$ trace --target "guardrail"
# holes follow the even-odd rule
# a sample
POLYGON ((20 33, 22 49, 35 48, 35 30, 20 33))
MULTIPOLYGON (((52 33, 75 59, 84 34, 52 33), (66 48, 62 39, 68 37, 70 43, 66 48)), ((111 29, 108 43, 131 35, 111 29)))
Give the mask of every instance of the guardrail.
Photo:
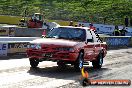
MULTIPOLYGON (((0 37, 0 56, 6 56, 12 54, 14 54, 19 53, 17 54, 25 53, 25 52, 27 48, 27 46, 29 42, 35 39, 37 39, 40 37, 0 37)), ((132 45, 132 37, 128 36, 105 36, 101 37, 103 41, 107 43, 108 47, 108 49, 119 48, 127 47, 131 47, 132 45)))

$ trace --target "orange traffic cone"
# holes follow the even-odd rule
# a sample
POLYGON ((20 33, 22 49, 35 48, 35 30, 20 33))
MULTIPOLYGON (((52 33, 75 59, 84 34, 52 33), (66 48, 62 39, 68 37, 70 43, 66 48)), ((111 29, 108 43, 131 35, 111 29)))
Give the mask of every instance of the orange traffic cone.
POLYGON ((81 67, 81 72, 82 76, 80 82, 82 86, 87 86, 91 84, 90 79, 88 79, 89 75, 87 71, 84 71, 84 66, 82 69, 81 67))

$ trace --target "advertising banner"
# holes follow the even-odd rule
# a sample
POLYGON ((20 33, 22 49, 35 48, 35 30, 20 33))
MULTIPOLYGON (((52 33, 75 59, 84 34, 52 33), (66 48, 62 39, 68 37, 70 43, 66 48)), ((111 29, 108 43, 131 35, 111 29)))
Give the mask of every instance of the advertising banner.
POLYGON ((15 36, 15 27, 0 27, 0 36, 15 36))
MULTIPOLYGON (((94 28, 95 26, 96 28, 97 33, 101 34, 112 35, 114 34, 112 34, 115 28, 115 25, 111 25, 101 24, 93 24, 94 28)), ((125 27, 125 28, 127 31, 126 36, 132 36, 132 28, 130 27, 125 27)), ((82 24, 87 27, 89 27, 89 23, 79 22, 78 23, 78 24, 82 24)), ((118 26, 120 30, 121 28, 122 30, 123 26, 118 26)))
POLYGON ((0 56, 7 56, 7 54, 8 44, 4 43, 2 43, 4 44, 0 43, 0 56))
POLYGON ((12 36, 11 37, 15 36, 15 27, 9 27, 9 32, 8 36, 12 36))
POLYGON ((117 47, 122 46, 129 46, 130 41, 129 43, 130 39, 130 37, 108 37, 106 40, 106 41, 109 47, 110 46, 114 46, 116 47, 119 46, 117 47))
POLYGON ((8 31, 9 29, 5 27, 0 27, 0 36, 8 36, 9 31, 8 33, 8 31))
POLYGON ((8 46, 8 53, 11 53, 9 54, 14 53, 25 53, 27 48, 28 43, 23 42, 25 43, 9 43, 8 46))

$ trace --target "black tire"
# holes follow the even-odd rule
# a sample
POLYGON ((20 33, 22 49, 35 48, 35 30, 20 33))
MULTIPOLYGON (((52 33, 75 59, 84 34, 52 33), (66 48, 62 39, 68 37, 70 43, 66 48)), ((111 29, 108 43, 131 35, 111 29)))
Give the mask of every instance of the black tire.
POLYGON ((29 58, 30 64, 32 68, 36 68, 38 66, 39 62, 37 59, 33 58, 29 58))
POLYGON ((61 61, 58 61, 57 64, 59 68, 66 68, 66 66, 65 62, 61 61))
POLYGON ((76 71, 80 71, 80 70, 83 66, 84 60, 84 56, 83 58, 84 54, 83 52, 80 52, 78 57, 74 64, 74 67, 76 71))
POLYGON ((89 86, 91 84, 89 79, 85 78, 83 78, 80 82, 80 84, 84 87, 89 86))
POLYGON ((100 52, 97 58, 97 60, 92 61, 93 68, 98 69, 100 69, 102 67, 103 61, 103 54, 104 53, 100 52))

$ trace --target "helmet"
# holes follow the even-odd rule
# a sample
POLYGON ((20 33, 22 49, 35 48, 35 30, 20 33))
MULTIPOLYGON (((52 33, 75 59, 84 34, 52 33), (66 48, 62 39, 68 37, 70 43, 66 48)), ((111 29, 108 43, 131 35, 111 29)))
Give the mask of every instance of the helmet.
POLYGON ((73 23, 73 21, 70 21, 70 23, 73 23))
POLYGON ((73 26, 73 21, 70 21, 70 22, 69 26, 73 26))

